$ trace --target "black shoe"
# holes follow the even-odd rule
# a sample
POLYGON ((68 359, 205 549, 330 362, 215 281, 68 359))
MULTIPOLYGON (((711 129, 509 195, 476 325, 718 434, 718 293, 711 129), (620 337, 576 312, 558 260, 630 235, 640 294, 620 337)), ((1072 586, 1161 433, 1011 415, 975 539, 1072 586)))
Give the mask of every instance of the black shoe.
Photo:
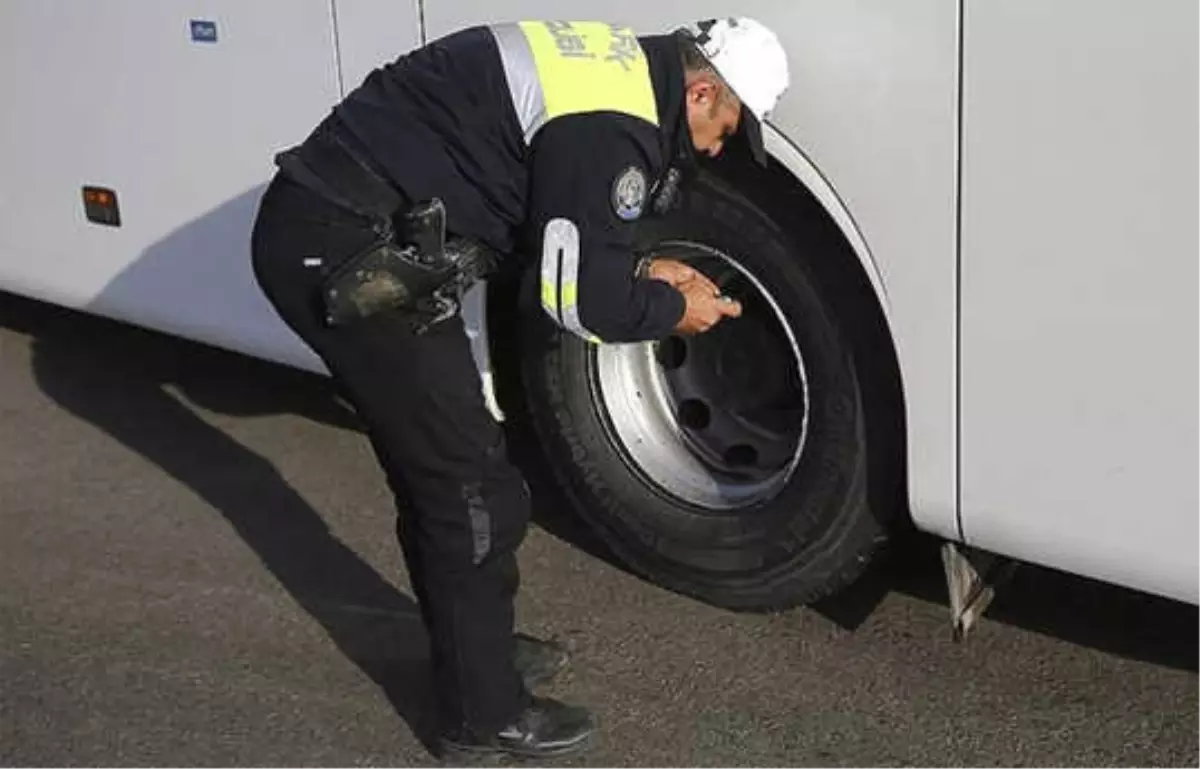
POLYGON ((531 690, 550 681, 569 664, 569 655, 562 646, 554 642, 537 639, 527 635, 515 634, 515 643, 514 666, 521 677, 527 690, 531 690))
POLYGON ((596 726, 591 715, 585 708, 567 705, 553 699, 534 697, 529 707, 520 713, 514 723, 502 729, 496 734, 484 737, 470 734, 444 735, 439 738, 439 751, 443 760, 460 761, 473 757, 501 754, 524 758, 541 758, 567 755, 585 747, 596 726))

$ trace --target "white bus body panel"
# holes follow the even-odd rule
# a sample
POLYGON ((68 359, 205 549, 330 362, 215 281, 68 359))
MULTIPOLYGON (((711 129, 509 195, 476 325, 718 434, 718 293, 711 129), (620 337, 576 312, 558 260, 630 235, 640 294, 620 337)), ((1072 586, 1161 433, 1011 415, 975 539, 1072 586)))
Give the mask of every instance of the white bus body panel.
POLYGON ((962 515, 965 539, 986 549, 1197 602, 1197 348, 1197 5, 1194 0, 1136 3, 1113 0, 967 2, 962 281, 962 515))
POLYGON ((718 0, 648 3, 643 0, 613 0, 600 8, 586 0, 510 0, 502 3, 477 0, 431 0, 424 3, 428 38, 432 39, 469 24, 520 19, 609 19, 631 24, 641 34, 664 33, 693 20, 734 13, 757 18, 777 31, 789 53, 792 83, 771 122, 808 157, 845 204, 879 268, 888 300, 886 310, 895 334, 908 408, 911 507, 919 527, 949 537, 957 537, 955 470, 955 186, 957 115, 957 3, 946 0, 871 0, 849 3, 839 0, 742 0, 735 8, 718 0))
POLYGON ((9 0, 2 11, 4 75, 0 82, 0 98, 6 114, 0 132, 5 184, 0 185, 0 287, 260 356, 317 369, 320 362, 276 317, 251 278, 248 237, 257 202, 272 171, 272 151, 301 139, 338 99, 332 16, 328 0, 261 2, 210 0, 186 5, 128 0, 70 4, 9 0), (84 183, 115 188, 123 221, 117 229, 87 222, 82 212, 81 187, 84 183), (216 23, 216 42, 194 42, 189 29, 192 18, 216 23))

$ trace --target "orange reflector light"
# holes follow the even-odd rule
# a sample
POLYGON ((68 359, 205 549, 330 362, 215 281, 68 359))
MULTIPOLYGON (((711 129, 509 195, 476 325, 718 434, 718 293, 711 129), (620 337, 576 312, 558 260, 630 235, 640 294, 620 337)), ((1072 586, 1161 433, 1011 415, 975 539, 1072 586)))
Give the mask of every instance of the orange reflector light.
POLYGON ((88 221, 109 226, 120 226, 121 222, 115 191, 107 188, 90 186, 82 187, 85 215, 88 221))

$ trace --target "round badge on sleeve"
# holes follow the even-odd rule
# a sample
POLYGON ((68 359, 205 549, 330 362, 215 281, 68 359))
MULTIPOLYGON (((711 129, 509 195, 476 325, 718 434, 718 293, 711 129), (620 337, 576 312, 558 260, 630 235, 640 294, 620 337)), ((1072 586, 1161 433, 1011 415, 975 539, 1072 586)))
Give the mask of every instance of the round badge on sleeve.
POLYGON ((612 189, 612 205, 617 216, 624 221, 633 221, 640 217, 644 208, 647 191, 647 182, 645 174, 638 166, 630 166, 621 172, 615 179, 612 189))

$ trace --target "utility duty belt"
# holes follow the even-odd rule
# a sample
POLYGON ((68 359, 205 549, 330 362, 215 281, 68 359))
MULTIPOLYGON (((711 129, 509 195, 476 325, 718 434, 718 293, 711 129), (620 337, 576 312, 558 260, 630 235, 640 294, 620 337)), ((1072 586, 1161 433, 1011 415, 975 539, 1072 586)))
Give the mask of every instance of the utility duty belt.
POLYGON ((343 326, 387 310, 398 310, 409 316, 418 334, 459 312, 464 292, 497 268, 500 254, 477 240, 457 237, 446 240, 446 212, 442 200, 435 198, 409 207, 404 197, 374 170, 336 131, 321 129, 300 146, 276 155, 276 163, 284 174, 342 208, 367 219, 375 236, 371 243, 325 272, 320 289, 328 326, 343 326))

